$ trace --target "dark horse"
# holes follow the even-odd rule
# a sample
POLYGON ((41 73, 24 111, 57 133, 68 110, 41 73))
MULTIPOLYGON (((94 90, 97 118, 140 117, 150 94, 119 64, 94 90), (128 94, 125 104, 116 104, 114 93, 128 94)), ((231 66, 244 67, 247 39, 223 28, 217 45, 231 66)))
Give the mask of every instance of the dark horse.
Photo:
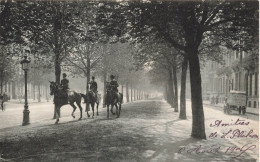
POLYGON ((59 84, 58 84, 55 82, 50 82, 50 95, 54 95, 54 100, 56 115, 56 123, 54 124, 58 124, 60 116, 60 108, 63 106, 68 104, 68 102, 69 100, 69 104, 73 107, 72 117, 75 118, 74 113, 77 107, 74 104, 75 101, 80 110, 80 116, 79 120, 83 119, 82 118, 82 114, 81 99, 82 96, 80 94, 73 91, 69 91, 68 97, 68 101, 64 98, 64 90, 61 89, 59 84))
POLYGON ((121 105, 123 100, 123 94, 121 93, 118 94, 120 95, 116 95, 114 94, 118 92, 113 92, 112 89, 109 84, 106 85, 107 91, 105 98, 105 104, 107 107, 107 119, 109 119, 109 107, 111 104, 111 112, 114 116, 115 114, 113 111, 113 108, 115 105, 116 109, 116 113, 118 119, 120 116, 121 109, 121 105))
MULTIPOLYGON (((98 110, 98 108, 101 96, 100 98, 100 94, 94 95, 96 94, 92 91, 88 91, 86 95, 85 94, 81 94, 82 97, 84 98, 85 102, 89 108, 89 104, 91 105, 93 114, 92 117, 93 118, 94 118, 94 114, 95 102, 97 106, 96 105, 97 111, 97 116, 99 115, 98 110)), ((87 112, 88 117, 90 117, 89 112, 88 114, 88 110, 86 110, 87 112)))

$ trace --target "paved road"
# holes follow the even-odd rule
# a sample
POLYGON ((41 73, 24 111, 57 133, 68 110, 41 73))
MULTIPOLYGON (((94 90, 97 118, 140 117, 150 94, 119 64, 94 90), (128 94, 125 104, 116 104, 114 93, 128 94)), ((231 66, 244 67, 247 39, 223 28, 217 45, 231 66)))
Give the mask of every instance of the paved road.
MULTIPOLYGON (((227 115, 217 110, 205 106, 205 123, 207 140, 197 140, 190 137, 191 127, 192 123, 191 116, 190 102, 187 102, 187 120, 179 120, 178 115, 168 104, 161 100, 150 100, 148 101, 140 101, 133 103, 125 104, 122 110, 121 117, 118 119, 113 116, 110 120, 106 120, 106 114, 105 109, 101 109, 100 116, 79 121, 70 117, 71 108, 65 106, 62 110, 62 117, 59 125, 53 125, 54 121, 49 119, 52 117, 52 103, 47 103, 35 104, 30 106, 31 114, 31 125, 24 127, 20 126, 1 129, 0 134, 0 152, 3 158, 17 161, 26 160, 34 160, 44 159, 48 161, 123 161, 207 161, 245 161, 252 160, 258 157, 258 145, 255 149, 251 146, 259 143, 258 139, 254 138, 253 134, 259 135, 257 131, 259 126, 258 121, 243 118, 237 115, 227 115), (237 137, 231 138, 235 135, 226 133, 231 129, 233 130, 237 129, 246 132, 253 130, 252 137, 237 137), (239 125, 227 126, 227 124, 233 124, 239 119, 248 125, 239 125), (217 122, 222 122, 219 126, 213 126, 217 122), (226 134, 225 138, 221 138, 224 132, 226 134), (213 132, 214 136, 209 137, 213 132), (246 147, 250 149, 245 151, 246 147)), ((5 112, 1 112, 1 123, 5 120, 20 125, 21 115, 18 119, 14 116, 22 113, 23 107, 11 108, 5 112), (9 118, 2 118, 4 113, 9 114, 9 118)))

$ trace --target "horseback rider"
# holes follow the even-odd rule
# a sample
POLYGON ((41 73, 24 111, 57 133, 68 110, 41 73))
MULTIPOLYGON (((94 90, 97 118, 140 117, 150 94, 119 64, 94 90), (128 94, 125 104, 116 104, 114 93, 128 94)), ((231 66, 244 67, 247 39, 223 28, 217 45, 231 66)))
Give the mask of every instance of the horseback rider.
POLYGON ((96 83, 95 78, 96 77, 92 76, 92 80, 93 81, 89 82, 90 86, 90 90, 96 93, 97 91, 97 81, 96 83))
POLYGON ((117 81, 115 80, 115 76, 113 75, 110 76, 111 82, 110 80, 110 85, 112 92, 113 95, 117 97, 119 97, 118 93, 118 89, 119 85, 117 81))
POLYGON ((94 93, 97 98, 97 91, 98 93, 97 88, 97 81, 96 83, 95 78, 96 77, 92 76, 92 81, 87 84, 90 84, 90 89, 93 93, 94 91, 94 93))
POLYGON ((66 96, 64 96, 68 102, 68 96, 69 84, 69 80, 65 77, 67 77, 66 73, 63 73, 63 80, 62 78, 61 83, 62 91, 63 89, 66 94, 66 96))
POLYGON ((61 85, 63 90, 67 91, 69 88, 69 80, 65 77, 67 77, 66 73, 63 73, 63 79, 61 81, 61 85))

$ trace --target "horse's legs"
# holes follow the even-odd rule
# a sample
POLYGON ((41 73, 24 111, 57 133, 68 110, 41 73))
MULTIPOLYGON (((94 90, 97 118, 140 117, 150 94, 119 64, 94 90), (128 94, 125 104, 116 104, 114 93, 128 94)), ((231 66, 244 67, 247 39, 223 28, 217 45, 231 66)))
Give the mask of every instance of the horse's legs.
MULTIPOLYGON (((89 108, 89 105, 90 104, 86 103, 86 111, 87 109, 87 105, 89 108)), ((87 110, 87 116, 90 117, 89 113, 88 112, 87 110)))
POLYGON ((82 118, 82 108, 80 103, 82 102, 80 101, 78 102, 76 102, 76 103, 80 110, 80 116, 79 120, 83 119, 82 118))
POLYGON ((95 103, 93 103, 95 102, 91 103, 92 110, 93 114, 92 113, 92 118, 94 118, 94 109, 95 103))
POLYGON ((60 116, 60 106, 56 106, 56 120, 55 124, 58 124, 60 116))
POLYGON ((117 119, 119 117, 118 108, 117 102, 116 104, 115 102, 116 111, 117 119))
POLYGON ((111 104, 111 112, 114 116, 115 114, 113 111, 114 104, 111 104))
POLYGON ((119 103, 119 114, 118 118, 120 116, 121 110, 121 103, 119 103))
POLYGON ((96 109, 97 107, 97 117, 99 115, 98 110, 99 102, 96 103, 97 105, 96 109))
POLYGON ((76 107, 73 102, 70 102, 70 104, 73 108, 73 110, 72 114, 71 114, 73 118, 75 118, 74 111, 75 113, 76 107))

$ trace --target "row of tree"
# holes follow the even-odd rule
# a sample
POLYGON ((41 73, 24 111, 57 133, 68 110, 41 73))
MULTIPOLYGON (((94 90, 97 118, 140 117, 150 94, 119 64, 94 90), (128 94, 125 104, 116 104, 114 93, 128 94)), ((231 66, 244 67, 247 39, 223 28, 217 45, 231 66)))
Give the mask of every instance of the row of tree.
POLYGON ((63 64, 74 67, 70 69, 73 74, 82 74, 89 82, 91 73, 101 74, 105 82, 108 75, 112 73, 121 76, 117 79, 123 84, 135 84, 138 73, 134 72, 135 67, 153 69, 149 72, 153 77, 153 81, 163 83, 166 88, 167 100, 178 112, 178 86, 177 82, 178 70, 181 71, 181 81, 180 118, 186 119, 185 92, 186 74, 189 66, 189 72, 191 88, 192 114, 192 137, 206 139, 202 101, 201 86, 200 60, 219 59, 215 53, 221 45, 229 48, 246 50, 254 48, 255 42, 258 42, 258 7, 257 2, 249 1, 178 1, 126 1, 122 2, 112 1, 108 2, 58 1, 32 1, 16 2, 8 0, 1 0, 0 19, 1 23, 0 34, 1 46, 13 43, 22 44, 36 50, 40 57, 47 56, 53 63, 56 83, 60 83, 61 68, 63 64))
POLYGON ((177 95, 178 89, 176 75, 176 70, 180 67, 182 72, 181 75, 181 109, 180 118, 185 118, 185 88, 187 67, 189 66, 189 73, 191 89, 192 113, 192 131, 191 136, 197 138, 206 139, 201 88, 200 60, 214 59, 219 60, 218 54, 222 52, 216 54, 215 51, 219 51, 218 47, 223 46, 234 49, 247 51, 257 48, 258 40, 258 9, 257 2, 251 1, 183 1, 135 1, 133 2, 125 2, 117 4, 109 3, 104 3, 103 7, 104 15, 109 14, 115 16, 110 21, 115 23, 110 27, 117 26, 120 32, 115 31, 115 35, 119 34, 126 39, 131 35, 131 41, 141 45, 143 49, 148 50, 146 56, 144 52, 138 53, 138 57, 141 58, 142 65, 151 64, 155 67, 154 71, 159 70, 156 74, 161 74, 161 68, 167 77, 165 80, 169 80, 167 83, 168 99, 170 103, 175 104, 175 110, 178 111, 178 102, 177 95), (150 53, 151 46, 156 48, 150 53), (111 8, 117 11, 110 12, 111 8), (115 25, 119 22, 122 22, 118 25, 115 25), (157 46, 163 46, 160 48, 157 46))
MULTIPOLYGON (((90 75, 100 75, 103 79, 104 83, 108 80, 108 76, 112 74, 116 75, 119 82, 127 87, 130 85, 134 88, 138 81, 137 76, 140 72, 136 72, 133 63, 132 53, 134 53, 135 48, 128 43, 120 43, 115 38, 108 34, 102 32, 106 27, 97 24, 96 19, 98 16, 99 8, 103 6, 98 2, 76 2, 42 1, 34 2, 26 1, 22 2, 6 1, 1 1, 1 14, 0 12, 1 22, 7 22, 1 25, 1 38, 3 38, 1 43, 4 47, 12 44, 14 54, 6 53, 13 58, 18 57, 18 63, 22 55, 29 55, 32 59, 31 63, 32 67, 29 80, 40 89, 40 84, 44 84, 52 78, 48 74, 54 71, 56 83, 60 83, 61 70, 69 71, 73 77, 81 76, 86 78, 86 91, 88 91, 88 83, 90 80, 90 75)), ((104 94, 105 92, 105 83, 104 85, 104 94)))

